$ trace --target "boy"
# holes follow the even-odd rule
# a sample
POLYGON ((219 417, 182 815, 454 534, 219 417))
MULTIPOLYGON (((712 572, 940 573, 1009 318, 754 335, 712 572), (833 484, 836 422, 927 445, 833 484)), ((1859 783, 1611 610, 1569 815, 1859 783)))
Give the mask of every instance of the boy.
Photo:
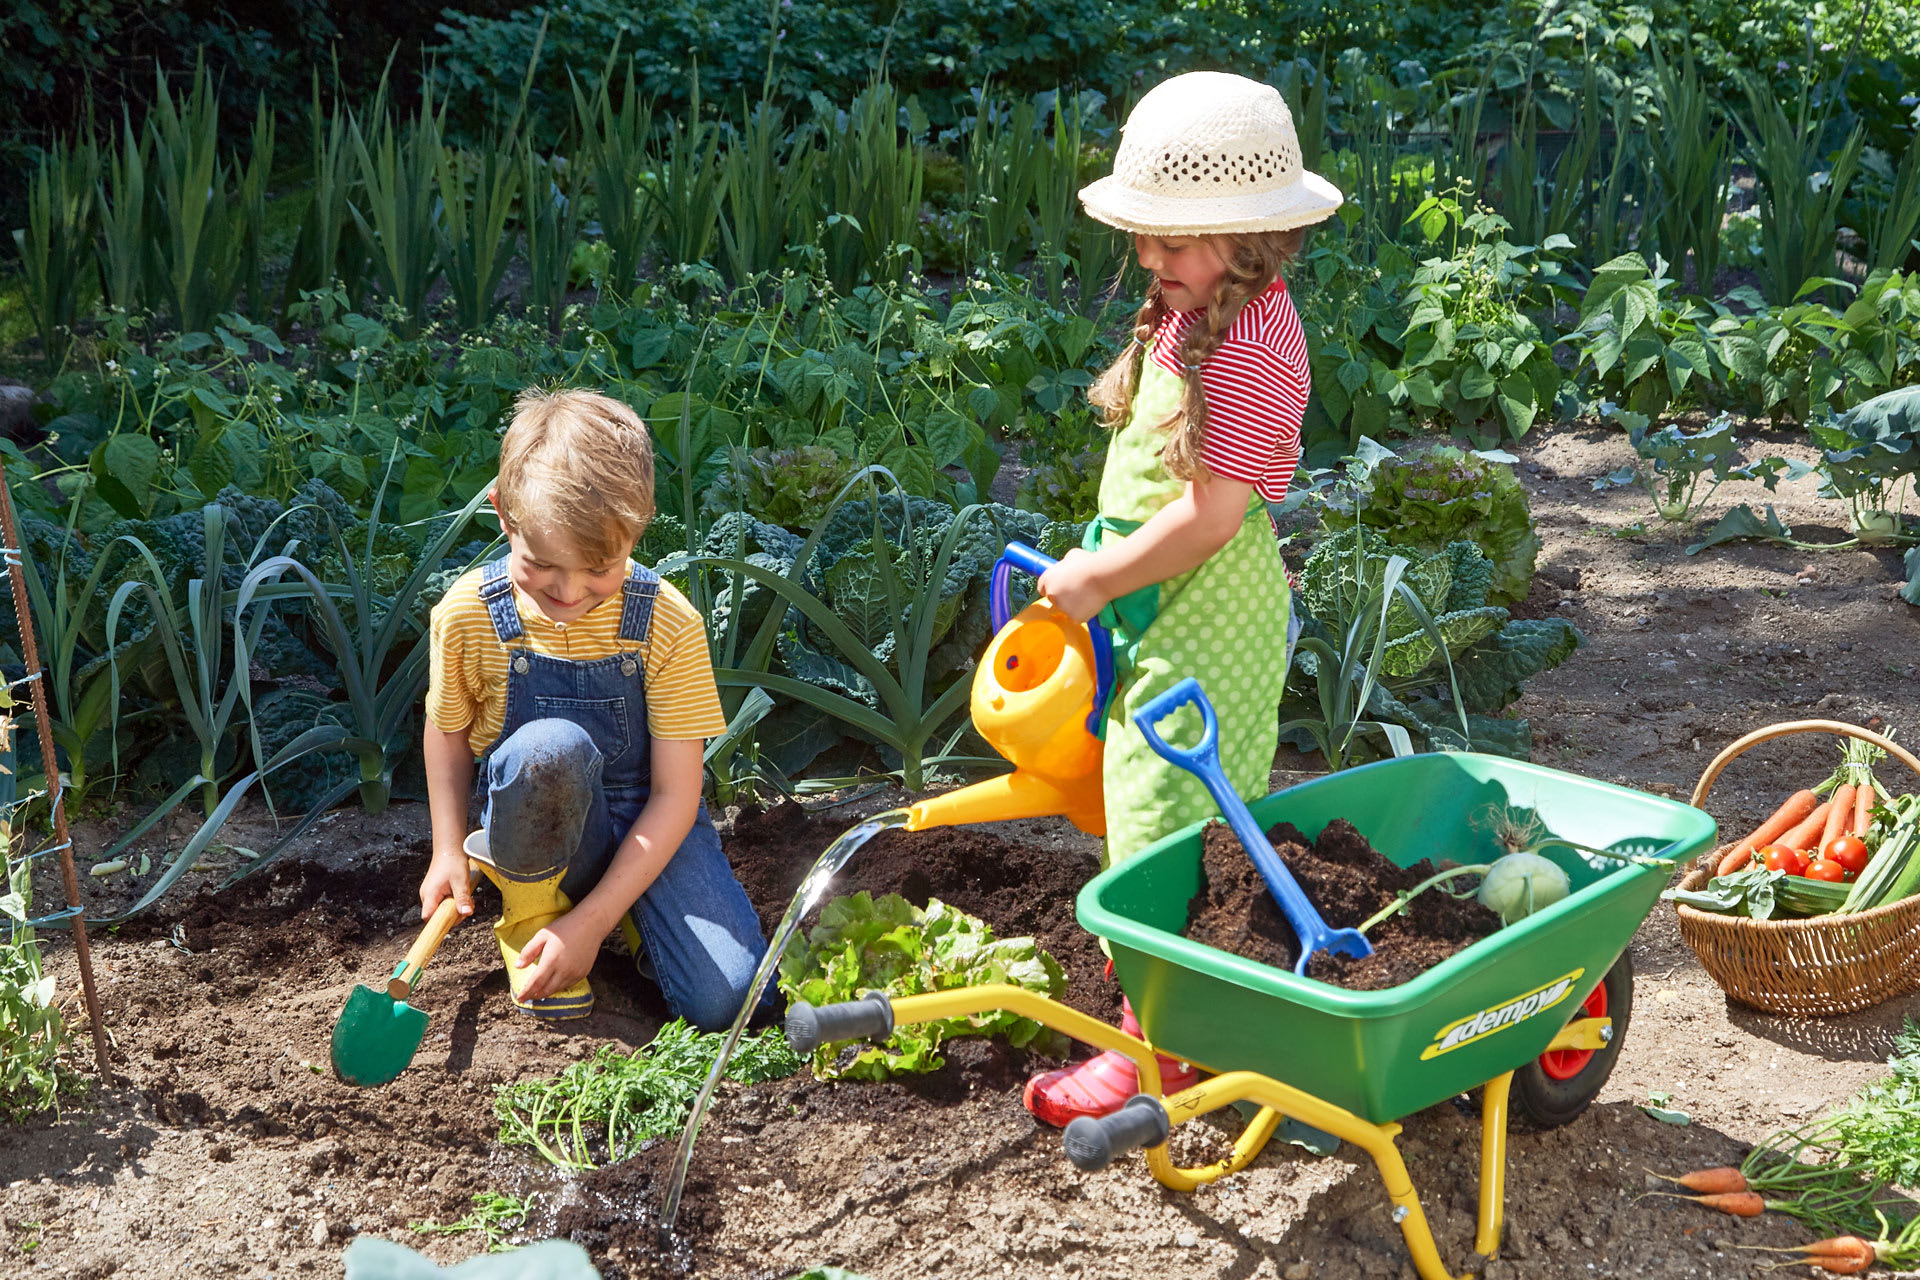
POLYGON ((682 594, 628 556, 654 512, 652 451, 646 427, 628 406, 595 392, 523 392, 502 443, 499 475, 491 496, 510 546, 508 555, 461 577, 432 612, 425 754, 434 853, 419 895, 427 916, 450 894, 470 914, 469 852, 502 891, 503 915, 496 929, 516 1006, 548 1020, 585 1017, 594 1001, 586 979, 603 939, 621 927, 641 972, 657 980, 671 1010, 706 1031, 726 1028, 736 1015, 765 947, 756 913, 725 859, 701 799, 703 740, 725 730, 702 621, 682 594), (477 762, 485 801, 484 837, 463 845, 477 762))

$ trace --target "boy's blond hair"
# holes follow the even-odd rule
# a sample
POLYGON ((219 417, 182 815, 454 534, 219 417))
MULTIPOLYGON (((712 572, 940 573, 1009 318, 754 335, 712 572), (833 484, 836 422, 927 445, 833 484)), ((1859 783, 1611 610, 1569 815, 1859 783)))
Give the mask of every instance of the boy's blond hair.
POLYGON ((495 500, 503 522, 511 529, 535 527, 569 536, 588 563, 603 564, 629 555, 655 513, 653 453, 648 429, 631 407, 601 393, 577 389, 549 390, 529 388, 517 397, 513 419, 502 441, 495 500))

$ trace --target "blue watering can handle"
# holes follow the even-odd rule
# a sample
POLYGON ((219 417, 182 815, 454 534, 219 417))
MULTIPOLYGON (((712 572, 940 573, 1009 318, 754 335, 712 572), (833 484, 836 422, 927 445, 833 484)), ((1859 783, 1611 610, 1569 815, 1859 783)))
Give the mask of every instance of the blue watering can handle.
POLYGON ((1215 712, 1198 681, 1189 676, 1145 704, 1135 715, 1134 722, 1157 755, 1199 776, 1295 931, 1301 945, 1294 972, 1302 975, 1313 952, 1332 946, 1346 954, 1369 955, 1372 948, 1356 930, 1332 930, 1304 894, 1243 801, 1226 778, 1218 757, 1218 726, 1215 712), (1182 749, 1164 741, 1156 726, 1181 707, 1190 704, 1198 708, 1205 724, 1202 739, 1194 748, 1182 749))
MULTIPOLYGON (((991 571, 989 587, 990 618, 994 633, 998 634, 1011 619, 1010 580, 1012 571, 1017 568, 1037 578, 1058 562, 1022 542, 1013 541, 1008 544, 991 571)), ((1087 622, 1095 659, 1096 689, 1093 705, 1087 724, 1088 731, 1098 736, 1115 683, 1111 635, 1097 617, 1087 622)))

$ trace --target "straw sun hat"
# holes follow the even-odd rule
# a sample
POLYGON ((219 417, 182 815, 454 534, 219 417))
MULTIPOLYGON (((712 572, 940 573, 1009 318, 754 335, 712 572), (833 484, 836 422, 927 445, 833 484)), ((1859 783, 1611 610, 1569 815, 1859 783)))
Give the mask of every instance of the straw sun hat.
POLYGON ((1169 79, 1148 92, 1128 116, 1112 172, 1079 192, 1089 216, 1123 230, 1154 235, 1192 235, 1293 229, 1323 220, 1343 203, 1339 190, 1321 176, 1304 170, 1296 131, 1288 108, 1276 88, 1236 75, 1197 71, 1169 79))

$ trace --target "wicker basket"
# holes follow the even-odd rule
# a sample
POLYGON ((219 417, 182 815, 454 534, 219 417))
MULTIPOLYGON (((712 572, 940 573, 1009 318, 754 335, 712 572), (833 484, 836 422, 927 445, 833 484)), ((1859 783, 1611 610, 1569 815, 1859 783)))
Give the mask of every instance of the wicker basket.
MULTIPOLYGON (((1731 999, 1767 1012, 1800 1016, 1827 1016, 1865 1009, 1920 985, 1920 894, 1858 914, 1760 921, 1677 906, 1680 933, 1710 974, 1731 999)), ((1717 776, 1733 759, 1757 744, 1794 733, 1826 732, 1862 739, 1886 751, 1920 776, 1920 759, 1878 734, 1840 722, 1819 720, 1782 723, 1747 735, 1726 747, 1708 766, 1692 796, 1691 804, 1701 808, 1717 776)), ((1687 891, 1704 888, 1729 845, 1704 855, 1679 886, 1687 891)))

